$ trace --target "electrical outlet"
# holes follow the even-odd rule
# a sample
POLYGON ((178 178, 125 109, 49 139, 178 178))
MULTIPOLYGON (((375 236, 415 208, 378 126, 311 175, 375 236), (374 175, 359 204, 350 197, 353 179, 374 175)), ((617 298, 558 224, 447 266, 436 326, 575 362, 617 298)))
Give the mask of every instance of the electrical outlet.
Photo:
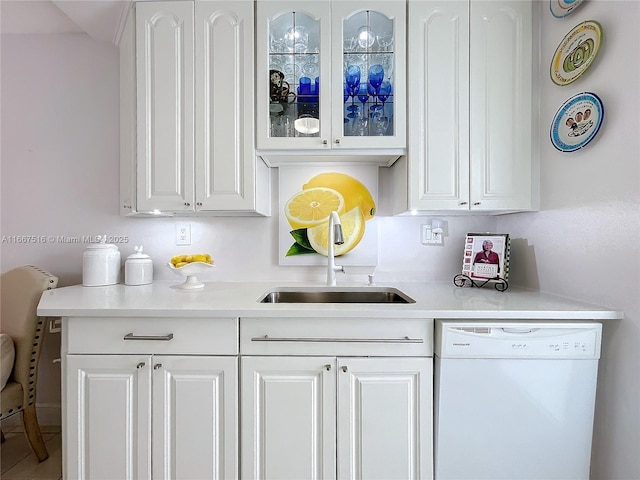
POLYGON ((191 227, 189 223, 176 223, 176 245, 191 245, 191 227))
POLYGON ((443 245, 443 234, 439 231, 434 232, 431 224, 426 224, 421 226, 421 240, 422 244, 427 245, 443 245))

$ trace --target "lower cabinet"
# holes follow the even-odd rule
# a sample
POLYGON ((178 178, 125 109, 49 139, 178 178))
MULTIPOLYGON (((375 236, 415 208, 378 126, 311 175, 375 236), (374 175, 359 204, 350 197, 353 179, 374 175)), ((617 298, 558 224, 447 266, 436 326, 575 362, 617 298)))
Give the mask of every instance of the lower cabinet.
POLYGON ((268 357, 255 356, 241 358, 242 397, 241 402, 242 421, 241 430, 241 470, 243 479, 344 479, 351 478, 384 479, 400 478, 407 479, 432 478, 431 442, 432 358, 288 357, 284 356, 268 357))
POLYGON ((220 479, 237 478, 237 390, 238 357, 159 355, 65 355, 65 364, 64 473, 64 479, 220 479))
POLYGON ((63 477, 67 480, 118 480, 293 479, 432 479, 433 319, 324 317, 312 318, 214 318, 62 317, 63 477))

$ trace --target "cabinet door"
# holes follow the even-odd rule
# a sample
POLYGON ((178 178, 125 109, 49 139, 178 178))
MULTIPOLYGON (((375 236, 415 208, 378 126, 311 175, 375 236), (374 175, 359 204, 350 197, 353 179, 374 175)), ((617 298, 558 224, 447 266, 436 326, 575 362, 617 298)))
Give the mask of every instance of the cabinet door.
POLYGON ((237 407, 238 397, 237 380, 238 376, 237 357, 217 357, 195 356, 191 357, 169 356, 153 356, 153 479, 228 479, 237 478, 237 426, 238 420, 237 407))
POLYGON ((432 380, 433 374, 431 358, 338 358, 338 479, 428 479, 432 478, 432 380))
POLYGON ((241 439, 242 479, 335 479, 336 438, 335 385, 335 357, 242 357, 242 424, 241 439))
POLYGON ((64 477, 74 479, 111 480, 116 479, 151 479, 151 416, 150 393, 151 372, 150 357, 131 355, 66 355, 63 360, 64 364, 65 386, 63 392, 64 431, 63 460, 64 477))
POLYGON ((337 149, 355 149, 393 148, 404 149, 406 145, 406 24, 406 1, 394 0, 383 2, 341 0, 331 2, 332 34, 331 98, 332 102, 332 148, 337 149))
POLYGON ((196 210, 250 210, 254 208, 255 193, 253 187, 255 174, 254 121, 254 22, 253 1, 249 0, 196 2, 195 7, 195 64, 196 84, 195 101, 196 210))
POLYGON ((409 5, 409 59, 408 63, 409 93, 408 113, 411 120, 409 124, 409 208, 428 210, 467 210, 469 206, 469 60, 468 1, 420 1, 410 0, 409 5))
POLYGON ((194 193, 194 127, 193 6, 192 2, 175 1, 171 2, 140 2, 136 4, 137 97, 138 140, 137 171, 137 205, 139 211, 166 210, 182 211, 193 209, 194 193))
POLYGON ((331 119, 330 81, 331 55, 331 13, 330 2, 326 0, 306 0, 284 1, 258 0, 256 33, 257 57, 256 91, 257 95, 257 149, 330 149, 331 119))
POLYGON ((532 113, 532 1, 477 1, 470 1, 470 69, 471 73, 470 96, 471 189, 471 209, 485 210, 532 209, 532 146, 531 135, 533 122, 532 113))

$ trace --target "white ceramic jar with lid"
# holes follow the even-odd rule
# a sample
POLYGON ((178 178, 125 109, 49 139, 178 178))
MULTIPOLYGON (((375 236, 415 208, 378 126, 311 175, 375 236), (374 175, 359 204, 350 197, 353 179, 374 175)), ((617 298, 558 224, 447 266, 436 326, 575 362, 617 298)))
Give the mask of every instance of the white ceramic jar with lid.
POLYGON ((125 265, 125 284, 133 286, 151 284, 153 275, 153 264, 149 255, 143 253, 143 246, 134 246, 135 253, 128 256, 125 265))
POLYGON ((119 282, 120 268, 120 253, 116 245, 106 243, 106 235, 103 235, 99 242, 88 246, 83 255, 83 286, 102 286, 116 284, 119 282))

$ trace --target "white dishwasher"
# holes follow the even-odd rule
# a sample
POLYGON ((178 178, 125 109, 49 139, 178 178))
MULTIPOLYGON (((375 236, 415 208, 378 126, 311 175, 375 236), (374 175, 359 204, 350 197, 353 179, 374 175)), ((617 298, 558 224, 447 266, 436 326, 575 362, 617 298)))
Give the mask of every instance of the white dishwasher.
POLYGON ((499 321, 443 321, 435 324, 435 387, 434 392, 435 480, 588 480, 589 474, 598 363, 600 353, 602 325, 594 322, 536 321, 503 322, 499 321))

